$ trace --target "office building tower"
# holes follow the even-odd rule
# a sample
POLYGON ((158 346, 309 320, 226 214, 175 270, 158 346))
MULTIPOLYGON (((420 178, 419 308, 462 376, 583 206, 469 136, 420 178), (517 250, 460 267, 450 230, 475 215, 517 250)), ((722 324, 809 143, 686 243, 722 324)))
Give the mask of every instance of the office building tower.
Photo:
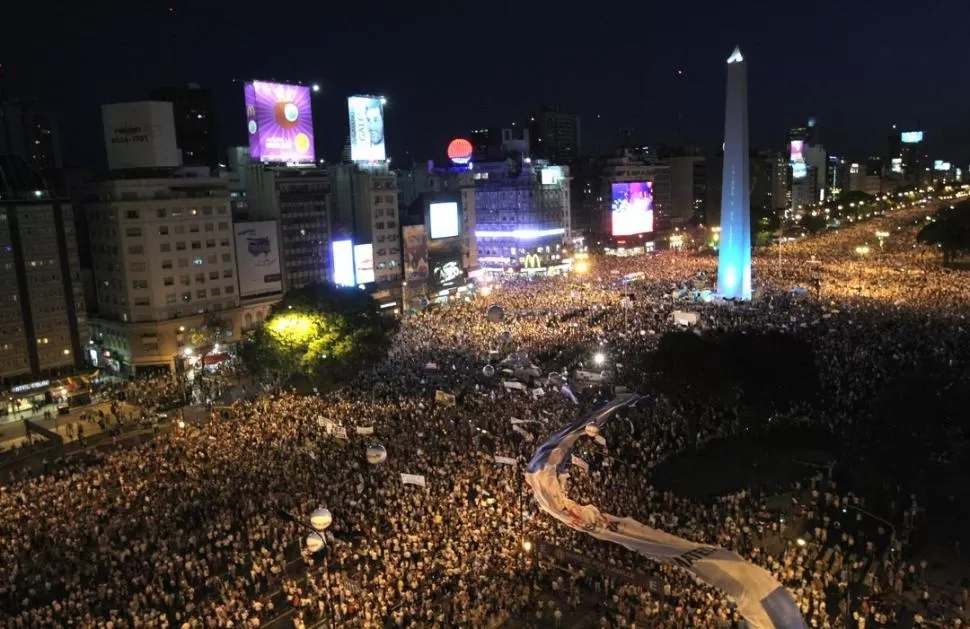
POLYGON ((181 157, 182 164, 188 166, 204 166, 215 169, 219 162, 217 144, 214 101, 211 92, 193 83, 184 86, 166 87, 154 90, 150 96, 153 101, 170 102, 173 107, 176 141, 181 157))
POLYGON ((703 216, 704 202, 706 194, 706 165, 704 157, 699 155, 675 155, 666 159, 670 169, 670 203, 668 213, 671 223, 676 226, 682 225, 703 216))
POLYGON ((496 161, 508 158, 517 159, 529 156, 534 140, 531 136, 530 129, 514 125, 508 128, 483 128, 472 130, 468 137, 473 147, 472 162, 487 161, 496 161))
POLYGON ((581 148, 580 119, 578 115, 566 113, 559 106, 543 106, 540 111, 529 117, 528 127, 531 144, 531 155, 536 158, 547 160, 553 163, 568 165, 579 157, 581 148))
POLYGON ((478 261, 481 268, 504 269, 546 269, 560 266, 563 255, 563 243, 570 236, 571 212, 568 168, 525 158, 520 162, 509 160, 497 162, 480 162, 474 164, 475 197, 474 206, 478 261))
POLYGON ((62 168, 61 146, 57 118, 53 114, 37 111, 35 107, 15 101, 0 102, 0 155, 11 155, 19 157, 41 173, 62 168))
POLYGON ((0 295, 0 379, 11 383, 35 381, 62 373, 69 373, 83 362, 82 350, 88 334, 72 205, 49 188, 44 178, 21 157, 0 155, 0 295))
POLYGON ((748 126, 746 63, 739 49, 735 48, 728 60, 724 147, 724 161, 722 174, 720 238, 718 273, 718 291, 725 298, 747 300, 751 298, 751 231, 750 226, 748 126))
POLYGON ((245 176, 247 192, 244 204, 237 201, 236 217, 250 221, 274 221, 278 224, 283 290, 288 291, 329 280, 331 276, 331 237, 333 225, 331 192, 333 179, 327 169, 312 167, 277 167, 250 162, 245 176))

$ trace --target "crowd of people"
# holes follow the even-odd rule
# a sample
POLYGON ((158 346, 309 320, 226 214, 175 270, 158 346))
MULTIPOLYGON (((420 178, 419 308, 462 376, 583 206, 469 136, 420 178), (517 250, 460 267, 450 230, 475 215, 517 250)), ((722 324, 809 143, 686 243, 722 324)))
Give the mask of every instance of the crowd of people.
MULTIPOLYGON (((208 422, 181 425, 149 443, 62 465, 44 476, 20 478, 0 489, 0 627, 258 627, 262 626, 431 627, 559 626, 571 617, 573 626, 685 628, 742 626, 731 601, 683 572, 569 529, 539 511, 523 481, 524 466, 545 434, 606 400, 611 387, 570 380, 569 396, 547 383, 546 374, 590 369, 595 354, 604 354, 619 378, 624 362, 652 349, 672 326, 672 310, 696 310, 704 328, 788 330, 812 340, 828 405, 818 417, 790 419, 822 423, 855 447, 876 446, 894 427, 881 433, 873 399, 892 379, 923 371, 953 380, 970 367, 970 344, 960 322, 967 311, 963 275, 945 273, 906 249, 910 217, 904 213, 878 220, 894 229, 880 259, 849 262, 845 250, 873 223, 783 246, 781 264, 774 255, 755 259, 756 279, 767 293, 749 305, 706 304, 691 297, 714 277, 714 258, 677 253, 632 259, 595 259, 584 276, 506 280, 475 298, 405 320, 385 361, 340 390, 304 396, 282 388, 213 412, 208 422), (303 545, 310 513, 321 506, 334 514, 324 551, 312 554, 303 545), (500 362, 513 351, 541 369, 519 388, 500 362), (365 450, 376 443, 387 447, 387 461, 369 464, 365 450), (562 548, 587 560, 564 562, 538 548, 562 548), (818 297, 790 294, 820 277, 818 297), (484 313, 494 303, 504 309, 504 321, 490 321, 484 313), (623 286, 617 279, 634 270, 645 279, 623 286), (404 483, 401 474, 419 475, 420 483, 404 483)), ((923 497, 891 484, 877 497, 852 493, 826 469, 787 488, 798 507, 797 526, 768 507, 764 494, 743 488, 710 504, 659 489, 650 482, 650 471, 685 448, 730 436, 743 428, 729 417, 712 413, 690 423, 670 401, 654 395, 603 429, 606 446, 584 438, 576 451, 590 469, 572 468, 567 484, 570 496, 692 540, 730 548, 769 570, 791 590, 811 627, 962 626, 968 593, 933 589, 926 580, 926 564, 908 554, 902 542, 931 516, 923 497), (875 525, 870 509, 884 514, 875 525)), ((927 417, 908 447, 960 457, 961 426, 927 417)), ((164 379, 125 390, 131 404, 156 406, 178 386, 164 379)))

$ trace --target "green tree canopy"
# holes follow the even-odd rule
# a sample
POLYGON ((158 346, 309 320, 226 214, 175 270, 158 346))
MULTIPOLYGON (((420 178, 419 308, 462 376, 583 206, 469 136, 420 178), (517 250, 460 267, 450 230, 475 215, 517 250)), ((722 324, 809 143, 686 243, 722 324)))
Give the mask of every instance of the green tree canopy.
POLYGON ((299 374, 305 375, 315 382, 333 382, 352 376, 359 369, 379 359, 387 349, 394 322, 382 314, 376 301, 364 292, 351 288, 338 288, 330 284, 316 284, 287 293, 281 302, 274 306, 266 320, 243 346, 241 356, 249 371, 255 374, 274 371, 287 378, 299 374))

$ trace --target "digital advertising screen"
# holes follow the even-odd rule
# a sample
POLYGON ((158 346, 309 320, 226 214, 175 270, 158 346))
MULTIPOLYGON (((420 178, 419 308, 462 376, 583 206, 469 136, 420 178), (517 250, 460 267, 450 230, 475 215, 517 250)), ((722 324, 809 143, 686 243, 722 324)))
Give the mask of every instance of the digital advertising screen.
POLYGON ((456 237, 460 234, 460 227, 458 207, 457 202, 438 202, 429 204, 430 237, 432 240, 456 237))
POLYGON ((333 283, 338 286, 355 286, 354 246, 351 240, 341 240, 332 242, 333 283))
POLYGON ((804 141, 800 140, 791 140, 790 155, 790 161, 793 163, 804 161, 803 153, 804 147, 804 141))
POLYGON ((562 181, 564 177, 562 166, 551 166, 541 169, 540 180, 542 185, 557 185, 562 181))
POLYGON ((310 88, 305 86, 259 81, 245 83, 244 90, 250 155, 253 160, 268 163, 313 163, 315 159, 310 88))
POLYGON ((903 170, 902 158, 893 158, 891 161, 891 170, 893 173, 902 174, 903 170))
POLYGON ((448 288, 459 284, 463 278, 464 273, 459 259, 447 259, 443 260, 435 261, 432 266, 432 278, 434 285, 438 288, 448 288))
POLYGON ((244 297, 282 291, 282 283, 281 266, 276 221, 254 221, 234 223, 236 256, 240 296, 244 297))
POLYGON ((952 163, 941 160, 934 160, 934 170, 939 171, 948 171, 951 169, 952 163))
POLYGON ((354 246, 354 263, 356 283, 361 284, 373 283, 375 281, 374 256, 373 244, 358 244, 354 246))
POLYGON ((407 281, 422 281, 428 279, 429 273, 427 232, 424 225, 416 225, 412 226, 403 226, 402 233, 404 244, 404 257, 405 277, 407 281))
POLYGON ((353 96, 348 98, 348 104, 350 131, 351 159, 355 162, 373 162, 386 160, 383 105, 381 97, 369 96, 353 96))
POLYGON ((612 236, 629 236, 653 231, 653 205, 652 182, 618 182, 612 184, 612 236))
POLYGON ((900 140, 902 143, 913 144, 922 142, 924 138, 924 131, 909 131, 907 132, 902 132, 900 135, 900 140))

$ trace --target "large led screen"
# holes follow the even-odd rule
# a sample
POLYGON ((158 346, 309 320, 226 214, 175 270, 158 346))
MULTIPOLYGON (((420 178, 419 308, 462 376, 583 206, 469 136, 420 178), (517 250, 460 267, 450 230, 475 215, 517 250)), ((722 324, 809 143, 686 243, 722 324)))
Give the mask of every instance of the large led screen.
POLYGON ((240 296, 244 297, 282 291, 282 284, 280 254, 278 243, 276 221, 235 222, 235 242, 240 296))
POLYGON ((432 240, 456 237, 460 234, 460 227, 457 202, 439 202, 429 204, 430 237, 432 240))
POLYGON ((653 232, 653 205, 652 182, 621 182, 612 184, 612 236, 626 236, 644 233, 653 232))
POLYGON ((351 240, 341 240, 332 242, 333 283, 338 286, 355 286, 355 276, 353 244, 351 240))
POLYGON ((373 283, 375 281, 374 256, 373 244, 359 244, 354 246, 354 259, 356 283, 361 284, 373 283))
POLYGON ((440 289, 454 286, 460 283, 463 277, 463 271, 458 259, 435 261, 433 265, 432 274, 432 278, 435 286, 440 289))
POLYGON ((348 105, 350 129, 351 159, 355 162, 367 162, 384 161, 386 157, 384 129, 384 112, 381 98, 372 96, 353 96, 348 98, 348 105))
POLYGON ((414 226, 403 226, 402 231, 404 242, 404 261, 406 281, 418 281, 427 280, 429 273, 427 230, 423 224, 414 226))
POLYGON ((900 135, 900 141, 903 143, 907 143, 911 144, 918 143, 922 142, 924 138, 924 131, 909 131, 907 132, 902 132, 900 135))
POLYGON ((268 163, 310 163, 315 161, 310 89, 304 86, 258 81, 245 83, 244 90, 250 155, 253 160, 268 163))

